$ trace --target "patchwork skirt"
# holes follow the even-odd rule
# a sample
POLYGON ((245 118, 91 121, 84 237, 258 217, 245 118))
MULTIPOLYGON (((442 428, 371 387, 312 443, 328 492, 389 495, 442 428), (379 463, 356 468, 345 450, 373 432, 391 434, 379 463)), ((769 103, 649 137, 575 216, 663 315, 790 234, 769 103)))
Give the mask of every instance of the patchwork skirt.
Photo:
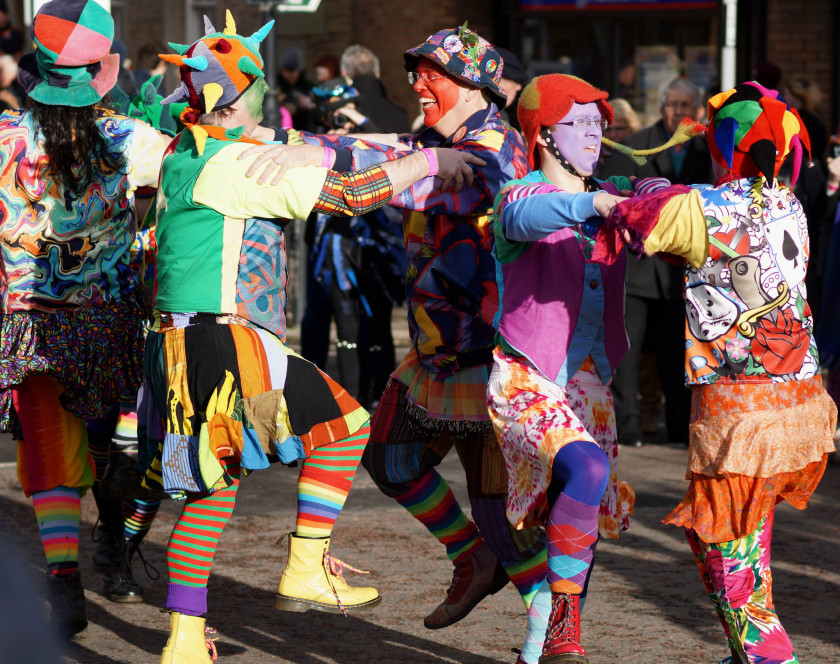
POLYGON ((160 314, 147 338, 145 361, 145 379, 138 404, 139 462, 149 488, 161 488, 178 498, 190 493, 207 493, 232 484, 220 459, 235 459, 245 472, 267 468, 272 460, 290 464, 307 457, 314 448, 349 437, 367 423, 369 415, 346 390, 319 369, 286 346, 277 336, 239 317, 204 314, 160 314))
POLYGON ((728 542, 749 535, 782 499, 798 509, 804 509, 825 471, 828 455, 835 450, 833 440, 837 419, 837 408, 823 387, 821 375, 809 379, 774 383, 724 383, 692 387, 689 461, 686 476, 690 483, 686 496, 666 518, 663 523, 693 529, 702 541, 709 543, 728 542))

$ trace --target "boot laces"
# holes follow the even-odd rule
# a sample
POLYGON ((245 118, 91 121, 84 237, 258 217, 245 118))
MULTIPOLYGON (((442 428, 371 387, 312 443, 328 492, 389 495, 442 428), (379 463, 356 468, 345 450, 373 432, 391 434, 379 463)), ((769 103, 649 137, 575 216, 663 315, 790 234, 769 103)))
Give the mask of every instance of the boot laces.
POLYGON ((343 575, 344 568, 357 573, 368 574, 371 572, 356 568, 330 555, 328 549, 325 549, 323 559, 324 568, 328 571, 327 578, 339 608, 342 614, 347 617, 346 612, 342 604, 332 577, 337 577, 343 585, 347 585, 343 575))
POLYGON ((546 642, 558 640, 565 642, 578 642, 579 636, 576 627, 575 612, 575 606, 570 595, 561 594, 556 596, 552 607, 551 618, 546 635, 546 642), (555 614, 559 614, 559 619, 553 620, 555 614))
MULTIPOLYGON (((322 561, 322 565, 327 572, 326 577, 332 591, 338 607, 343 615, 347 617, 346 612, 342 604, 332 577, 337 577, 342 585, 347 585, 346 581, 343 576, 343 569, 347 569, 356 573, 365 574, 369 574, 370 572, 356 568, 330 555, 328 549, 325 549, 322 561)), ((279 547, 284 539, 293 535, 291 531, 285 531, 274 545, 279 547)))
POLYGON ((217 661, 218 657, 215 642, 219 637, 216 629, 209 626, 205 626, 205 643, 208 650, 208 654, 212 661, 217 661))
POLYGON ((447 591, 447 601, 451 600, 457 602, 469 586, 473 575, 473 567, 470 558, 462 562, 454 562, 455 569, 451 583, 447 591))
POLYGON ((98 516, 91 533, 91 541, 98 544, 104 540, 107 546, 111 548, 119 548, 124 538, 122 531, 118 531, 110 530, 103 525, 98 516))
POLYGON ((140 548, 139 544, 130 544, 127 548, 127 557, 128 563, 127 567, 130 573, 131 567, 131 563, 130 565, 131 558, 134 554, 138 555, 143 565, 146 575, 153 580, 158 580, 160 577, 160 572, 156 567, 146 560, 140 548))

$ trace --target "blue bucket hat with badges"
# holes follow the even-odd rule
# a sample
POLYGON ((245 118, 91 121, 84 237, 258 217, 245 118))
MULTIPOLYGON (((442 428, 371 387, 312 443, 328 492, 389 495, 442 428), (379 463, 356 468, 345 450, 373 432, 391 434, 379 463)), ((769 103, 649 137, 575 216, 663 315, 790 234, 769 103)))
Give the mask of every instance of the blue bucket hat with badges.
POLYGON ((486 89, 499 107, 503 108, 506 102, 506 95, 500 86, 504 62, 495 47, 476 33, 468 29, 466 21, 460 28, 442 30, 430 36, 422 43, 404 53, 405 67, 407 71, 415 71, 421 58, 425 58, 439 65, 451 75, 474 87, 486 89))

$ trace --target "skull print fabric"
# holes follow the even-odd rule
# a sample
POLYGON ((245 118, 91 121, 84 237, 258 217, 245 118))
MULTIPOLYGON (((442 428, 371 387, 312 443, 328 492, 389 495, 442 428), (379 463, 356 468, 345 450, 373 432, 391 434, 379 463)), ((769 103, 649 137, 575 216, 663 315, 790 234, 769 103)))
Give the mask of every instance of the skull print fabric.
POLYGON ((700 269, 687 269, 685 288, 686 318, 686 370, 689 383, 698 384, 741 381, 777 382, 811 378, 817 371, 818 359, 812 331, 813 323, 804 284, 809 252, 806 218, 799 202, 788 188, 780 185, 773 186, 762 178, 734 180, 719 186, 697 186, 703 201, 709 240, 709 256, 700 269))

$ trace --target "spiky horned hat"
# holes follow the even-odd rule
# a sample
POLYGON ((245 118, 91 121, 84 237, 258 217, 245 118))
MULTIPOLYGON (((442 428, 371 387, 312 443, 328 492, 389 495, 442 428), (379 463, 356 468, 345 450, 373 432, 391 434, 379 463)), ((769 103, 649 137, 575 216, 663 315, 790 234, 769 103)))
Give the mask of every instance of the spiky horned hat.
POLYGON ((236 26, 230 11, 226 9, 226 25, 224 31, 218 32, 206 15, 204 19, 205 36, 189 46, 169 42, 176 54, 159 54, 161 59, 179 66, 182 84, 161 103, 174 103, 186 101, 188 105, 182 116, 183 123, 194 134, 201 153, 207 133, 196 125, 199 115, 228 107, 237 101, 256 79, 264 77, 264 64, 258 48, 273 26, 274 21, 269 22, 248 38, 236 34, 236 26))

